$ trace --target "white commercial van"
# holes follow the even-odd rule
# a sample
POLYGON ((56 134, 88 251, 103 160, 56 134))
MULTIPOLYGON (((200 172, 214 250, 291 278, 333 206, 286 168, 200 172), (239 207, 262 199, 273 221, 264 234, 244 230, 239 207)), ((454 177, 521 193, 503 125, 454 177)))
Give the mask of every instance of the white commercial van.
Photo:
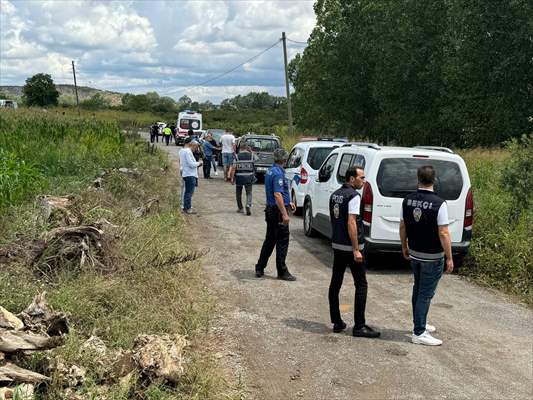
POLYGON ((312 184, 304 201, 304 231, 307 236, 311 236, 317 232, 331 238, 331 227, 329 215, 329 196, 344 183, 346 170, 351 166, 362 166, 365 170, 366 182, 362 190, 361 208, 364 226, 365 252, 367 256, 380 252, 401 252, 401 246, 399 234, 400 211, 403 198, 417 189, 417 168, 424 165, 432 165, 436 171, 435 193, 447 201, 449 214, 449 229, 451 236, 453 253, 459 264, 468 251, 472 235, 473 213, 474 206, 471 186, 467 168, 462 158, 448 148, 424 146, 410 148, 378 146, 372 143, 348 143, 331 152, 322 165, 318 173, 318 177, 312 184))
POLYGON ((202 132, 202 115, 201 113, 189 110, 184 110, 178 114, 176 126, 177 126, 176 145, 182 145, 184 141, 188 136, 188 131, 192 130, 199 138, 202 132))

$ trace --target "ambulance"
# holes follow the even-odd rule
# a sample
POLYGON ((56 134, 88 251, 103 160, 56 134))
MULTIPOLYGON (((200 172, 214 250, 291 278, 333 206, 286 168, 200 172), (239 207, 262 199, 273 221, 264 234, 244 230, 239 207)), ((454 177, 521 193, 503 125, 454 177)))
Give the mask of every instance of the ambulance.
POLYGON ((178 114, 176 126, 177 128, 176 145, 183 145, 184 141, 188 136, 188 131, 193 130, 194 134, 200 137, 201 133, 203 132, 202 127, 202 114, 194 111, 188 110, 184 110, 178 114))

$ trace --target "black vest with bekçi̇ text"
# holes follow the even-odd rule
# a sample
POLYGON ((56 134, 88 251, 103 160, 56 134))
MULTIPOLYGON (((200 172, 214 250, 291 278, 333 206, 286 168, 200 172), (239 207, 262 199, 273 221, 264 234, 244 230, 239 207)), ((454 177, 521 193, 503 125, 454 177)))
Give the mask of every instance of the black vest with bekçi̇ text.
POLYGON ((425 261, 435 261, 441 259, 444 255, 443 249, 439 238, 437 218, 439 210, 444 200, 431 191, 419 189, 417 192, 410 194, 403 200, 402 207, 403 217, 408 239, 409 254, 414 258, 425 261))
MULTIPOLYGON (((354 198, 360 195, 354 188, 347 184, 345 184, 330 196, 329 207, 332 232, 332 246, 334 249, 346 251, 352 251, 352 244, 348 230, 348 212, 349 202, 354 198)), ((359 249, 362 249, 364 244, 363 233, 363 227, 361 215, 356 215, 359 249)))

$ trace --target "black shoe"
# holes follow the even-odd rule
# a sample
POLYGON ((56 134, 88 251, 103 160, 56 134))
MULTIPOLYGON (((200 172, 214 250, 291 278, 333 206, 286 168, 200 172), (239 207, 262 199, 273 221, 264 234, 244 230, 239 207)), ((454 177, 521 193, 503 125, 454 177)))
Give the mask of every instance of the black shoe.
POLYGON ((341 321, 341 323, 335 323, 333 326, 333 332, 335 333, 339 333, 345 330, 347 326, 345 322, 341 321))
POLYGON ((278 279, 288 281, 295 281, 296 279, 296 277, 295 277, 287 271, 282 275, 278 276, 278 279))
POLYGON ((260 269, 256 269, 255 274, 257 278, 260 278, 264 276, 264 271, 260 269))
POLYGON ((375 330, 370 327, 366 325, 359 329, 353 329, 352 334, 353 336, 358 337, 376 338, 380 336, 380 332, 375 330))
POLYGON ((250 207, 247 206, 246 209, 246 215, 249 216, 251 215, 251 211, 250 207))

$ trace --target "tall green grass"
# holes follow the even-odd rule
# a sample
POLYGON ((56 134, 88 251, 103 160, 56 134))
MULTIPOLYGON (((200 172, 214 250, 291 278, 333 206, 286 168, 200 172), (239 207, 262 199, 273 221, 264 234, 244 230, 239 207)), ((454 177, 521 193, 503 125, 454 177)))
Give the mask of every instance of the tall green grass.
POLYGON ((129 167, 138 166, 142 159, 138 155, 143 149, 126 143, 117 121, 81 117, 48 111, 24 110, 0 110, 0 208, 24 201, 39 191, 62 189, 72 183, 85 184, 103 169, 115 167, 129 167))
POLYGON ((461 152, 461 156, 465 159, 471 179, 475 202, 475 211, 473 231, 473 238, 469 256, 465 261, 461 273, 468 276, 485 285, 503 290, 517 296, 529 304, 533 304, 533 248, 531 238, 533 234, 533 210, 528 209, 523 212, 518 219, 513 218, 513 199, 511 193, 505 190, 501 180, 507 179, 503 174, 504 168, 509 162, 511 154, 508 150, 500 149, 474 149, 461 152))

